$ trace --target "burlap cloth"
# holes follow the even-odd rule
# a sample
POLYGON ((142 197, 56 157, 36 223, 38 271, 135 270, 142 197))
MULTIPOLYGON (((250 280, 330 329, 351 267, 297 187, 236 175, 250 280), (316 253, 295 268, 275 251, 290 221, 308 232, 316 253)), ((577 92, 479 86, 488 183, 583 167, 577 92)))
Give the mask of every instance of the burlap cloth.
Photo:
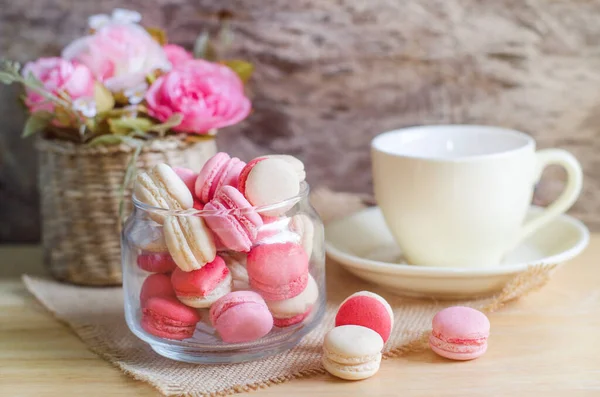
MULTIPOLYGON (((122 288, 90 288, 71 286, 36 277, 24 276, 23 280, 28 290, 49 310, 60 320, 68 324, 90 349, 136 379, 147 382, 166 395, 207 396, 217 396, 253 390, 278 384, 291 379, 305 377, 324 372, 320 362, 321 356, 321 343, 326 332, 332 328, 337 305, 347 296, 354 292, 365 289, 379 293, 387 299, 393 307, 396 320, 393 331, 384 351, 384 358, 395 357, 427 348, 427 338, 432 318, 436 312, 455 302, 437 302, 433 300, 414 300, 394 296, 366 283, 344 271, 339 265, 329 260, 327 264, 327 279, 328 305, 324 321, 313 331, 305 337, 297 347, 273 357, 254 362, 229 365, 195 365, 176 362, 159 356, 129 331, 124 319, 122 288)), ((546 283, 552 268, 533 267, 518 275, 495 297, 459 303, 477 308, 485 312, 492 312, 511 300, 521 297, 546 283)), ((326 222, 365 206, 359 196, 321 190, 313 193, 311 198, 314 206, 326 222)))

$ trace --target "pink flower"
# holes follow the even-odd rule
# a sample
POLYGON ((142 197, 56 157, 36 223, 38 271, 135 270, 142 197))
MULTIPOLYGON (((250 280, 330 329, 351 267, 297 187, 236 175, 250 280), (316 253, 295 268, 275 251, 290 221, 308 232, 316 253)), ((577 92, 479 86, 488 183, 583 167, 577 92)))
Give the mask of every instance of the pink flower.
POLYGON ((103 26, 92 35, 75 40, 63 50, 62 57, 69 60, 77 60, 90 68, 96 78, 102 82, 110 91, 119 92, 137 86, 143 83, 147 75, 156 70, 170 70, 171 65, 164 50, 143 27, 134 24, 111 23, 103 26))
POLYGON ((243 90, 243 83, 231 69, 223 65, 202 60, 191 60, 179 66, 168 73, 158 78, 152 85, 146 95, 147 106, 151 115, 163 122, 175 113, 183 114, 183 121, 173 130, 201 134, 206 134, 211 130, 235 124, 247 117, 250 111, 251 105, 243 90))
MULTIPOLYGON (((84 65, 71 62, 57 57, 51 58, 41 58, 34 62, 27 63, 21 73, 26 77, 31 74, 42 83, 46 91, 56 94, 62 91, 69 95, 72 100, 89 97, 93 99, 94 91, 94 79, 91 71, 84 65)), ((30 89, 26 90, 26 97, 25 102, 32 113, 41 110, 52 112, 54 109, 54 104, 50 102, 40 94, 30 89)))
POLYGON ((163 46, 163 50, 164 50, 167 56, 169 61, 173 67, 177 67, 177 66, 182 64, 187 61, 194 59, 192 54, 179 45, 171 44, 163 46))

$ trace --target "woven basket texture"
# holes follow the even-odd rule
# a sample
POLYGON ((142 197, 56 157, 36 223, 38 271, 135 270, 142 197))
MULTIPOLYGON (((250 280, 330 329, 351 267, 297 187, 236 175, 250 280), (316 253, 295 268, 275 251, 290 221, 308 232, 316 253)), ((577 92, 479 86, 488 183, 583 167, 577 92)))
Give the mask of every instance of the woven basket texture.
MULTIPOLYGON (((39 154, 38 179, 42 220, 42 241, 45 263, 54 278, 75 284, 103 286, 118 285, 122 283, 119 207, 121 196, 120 190, 134 149, 127 145, 119 145, 92 147, 79 145, 63 141, 41 139, 35 144, 39 154)), ((138 169, 147 169, 161 162, 174 166, 188 167, 197 171, 217 150, 214 138, 196 142, 187 142, 177 138, 166 138, 152 141, 143 148, 136 164, 138 169)), ((125 215, 131 211, 131 184, 125 191, 125 215)))

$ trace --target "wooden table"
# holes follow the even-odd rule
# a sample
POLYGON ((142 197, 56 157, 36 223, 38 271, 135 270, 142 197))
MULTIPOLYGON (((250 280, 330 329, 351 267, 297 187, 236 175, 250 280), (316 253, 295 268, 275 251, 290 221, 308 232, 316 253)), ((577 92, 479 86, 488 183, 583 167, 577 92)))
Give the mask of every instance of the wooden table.
MULTIPOLYGON (((600 234, 592 236, 590 245, 584 253, 557 271, 550 283, 541 290, 491 315, 492 333, 488 352, 480 359, 468 362, 450 362, 442 360, 429 351, 401 358, 384 361, 378 374, 372 378, 361 382, 344 382, 325 375, 290 382, 259 391, 258 395, 315 396, 351 395, 402 396, 600 396, 600 234)), ((153 396, 159 394, 148 385, 131 379, 86 349, 82 342, 65 326, 54 320, 50 314, 28 294, 16 276, 21 272, 40 273, 41 254, 36 247, 0 247, 0 274, 5 276, 0 282, 0 396, 153 396)))

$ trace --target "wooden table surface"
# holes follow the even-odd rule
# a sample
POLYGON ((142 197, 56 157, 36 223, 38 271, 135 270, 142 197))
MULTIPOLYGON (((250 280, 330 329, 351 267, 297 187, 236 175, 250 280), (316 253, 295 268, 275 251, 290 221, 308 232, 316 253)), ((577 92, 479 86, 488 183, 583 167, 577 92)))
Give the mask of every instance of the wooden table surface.
MULTIPOLYGON (((492 328, 488 352, 480 359, 468 362, 451 362, 440 359, 429 351, 401 358, 385 360, 378 374, 367 380, 359 382, 345 382, 326 375, 292 381, 252 393, 260 395, 312 396, 355 395, 392 396, 600 396, 600 235, 593 235, 589 246, 585 252, 557 271, 550 283, 541 290, 490 315, 492 328)), ((131 379, 86 349, 85 345, 65 326, 57 321, 29 295, 17 277, 22 272, 39 274, 41 255, 37 247, 0 247, 0 318, 0 396, 157 396, 157 392, 144 383, 131 379)))

